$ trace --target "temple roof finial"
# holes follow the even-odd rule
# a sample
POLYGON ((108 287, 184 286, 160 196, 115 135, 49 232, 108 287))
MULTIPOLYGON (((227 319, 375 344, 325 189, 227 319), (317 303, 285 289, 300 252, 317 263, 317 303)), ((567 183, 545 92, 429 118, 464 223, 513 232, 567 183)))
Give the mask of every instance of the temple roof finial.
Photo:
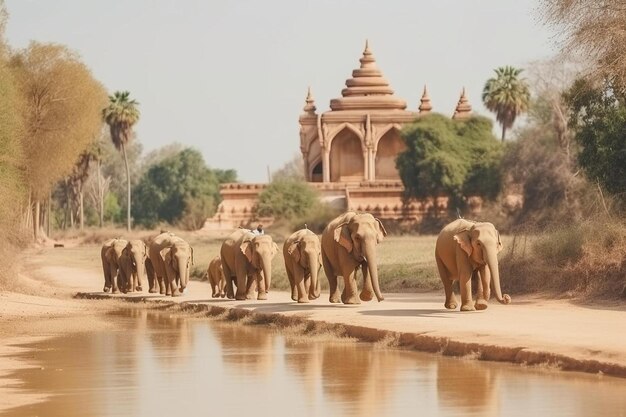
POLYGON ((471 116, 472 108, 467 97, 465 87, 463 87, 458 103, 453 116, 451 117, 454 119, 465 119, 471 116))
POLYGON ((432 109, 432 105, 430 99, 427 89, 426 85, 424 85, 424 87, 423 94, 420 100, 419 113, 421 114, 425 114, 429 113, 432 109))
POLYGON ((316 111, 316 107, 314 103, 314 99, 312 94, 311 87, 309 86, 307 91, 307 95, 305 101, 306 103, 303 109, 306 114, 309 114, 314 115, 316 111))

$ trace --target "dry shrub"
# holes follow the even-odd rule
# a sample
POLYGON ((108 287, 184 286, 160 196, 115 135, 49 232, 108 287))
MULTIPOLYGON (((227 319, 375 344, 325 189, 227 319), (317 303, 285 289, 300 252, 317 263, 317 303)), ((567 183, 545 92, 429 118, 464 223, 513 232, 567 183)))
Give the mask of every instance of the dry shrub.
POLYGON ((506 277, 507 289, 517 293, 545 292, 551 295, 559 294, 565 297, 586 298, 601 297, 611 299, 626 295, 626 224, 615 219, 605 217, 553 228, 540 235, 529 235, 519 234, 515 236, 511 245, 502 258, 501 265, 502 274, 506 277))

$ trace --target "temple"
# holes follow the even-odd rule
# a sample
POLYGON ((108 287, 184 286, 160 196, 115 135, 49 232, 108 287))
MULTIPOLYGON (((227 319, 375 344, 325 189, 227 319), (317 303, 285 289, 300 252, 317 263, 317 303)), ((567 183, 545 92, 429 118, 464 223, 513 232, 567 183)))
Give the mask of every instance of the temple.
MULTIPOLYGON (((299 118, 300 130, 300 148, 303 158, 305 179, 318 190, 322 200, 344 210, 368 211, 380 218, 410 223, 419 221, 427 211, 435 206, 445 206, 445 201, 404 201, 403 196, 404 188, 395 164, 396 157, 406 148, 400 134, 403 126, 432 111, 430 97, 425 86, 417 111, 407 110, 407 103, 396 95, 378 67, 374 56, 367 41, 358 68, 353 70, 351 78, 347 79, 341 97, 330 100, 330 110, 318 114, 310 87, 307 93, 303 112, 299 118)), ((215 216, 207 221, 205 228, 224 228, 248 224, 255 220, 255 207, 258 194, 263 190, 265 184, 234 184, 223 184, 220 190, 223 199, 215 216)), ((463 119, 471 116, 471 106, 463 89, 452 119, 463 119)), ((267 223, 272 219, 261 219, 267 223)))

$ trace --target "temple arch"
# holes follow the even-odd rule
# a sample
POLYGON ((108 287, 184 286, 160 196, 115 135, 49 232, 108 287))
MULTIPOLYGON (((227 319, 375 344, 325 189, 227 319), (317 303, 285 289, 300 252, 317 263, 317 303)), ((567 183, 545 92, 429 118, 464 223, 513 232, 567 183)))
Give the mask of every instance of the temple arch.
POLYGON ((345 128, 336 135, 335 135, 331 143, 330 158, 330 182, 340 182, 360 181, 364 179, 364 160, 362 147, 360 139, 354 131, 348 128, 345 128))
POLYGON ((398 170, 397 170, 395 161, 399 153, 403 152, 407 148, 401 137, 400 132, 397 128, 391 128, 380 138, 377 144, 377 148, 375 160, 375 178, 378 180, 399 180, 400 176, 398 170))
POLYGON ((323 182, 323 168, 322 161, 318 159, 312 166, 311 172, 309 177, 311 182, 323 182))

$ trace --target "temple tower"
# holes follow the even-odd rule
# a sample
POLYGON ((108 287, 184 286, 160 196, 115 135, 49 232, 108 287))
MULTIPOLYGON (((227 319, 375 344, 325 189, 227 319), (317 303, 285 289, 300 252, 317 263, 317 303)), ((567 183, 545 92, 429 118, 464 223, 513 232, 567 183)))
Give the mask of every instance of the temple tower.
MULTIPOLYGON (((399 175, 395 166, 395 157, 406 148, 399 134, 403 125, 413 121, 420 113, 406 110, 407 105, 403 99, 396 97, 387 80, 377 66, 374 56, 367 42, 358 68, 352 71, 352 78, 347 79, 340 97, 330 101, 330 110, 320 115, 316 111, 310 89, 307 95, 304 111, 300 118, 300 147, 304 161, 306 179, 311 182, 332 182, 353 183, 383 181, 399 181, 399 175)), ((424 112, 430 111, 430 102, 426 94, 427 104, 424 112)))

